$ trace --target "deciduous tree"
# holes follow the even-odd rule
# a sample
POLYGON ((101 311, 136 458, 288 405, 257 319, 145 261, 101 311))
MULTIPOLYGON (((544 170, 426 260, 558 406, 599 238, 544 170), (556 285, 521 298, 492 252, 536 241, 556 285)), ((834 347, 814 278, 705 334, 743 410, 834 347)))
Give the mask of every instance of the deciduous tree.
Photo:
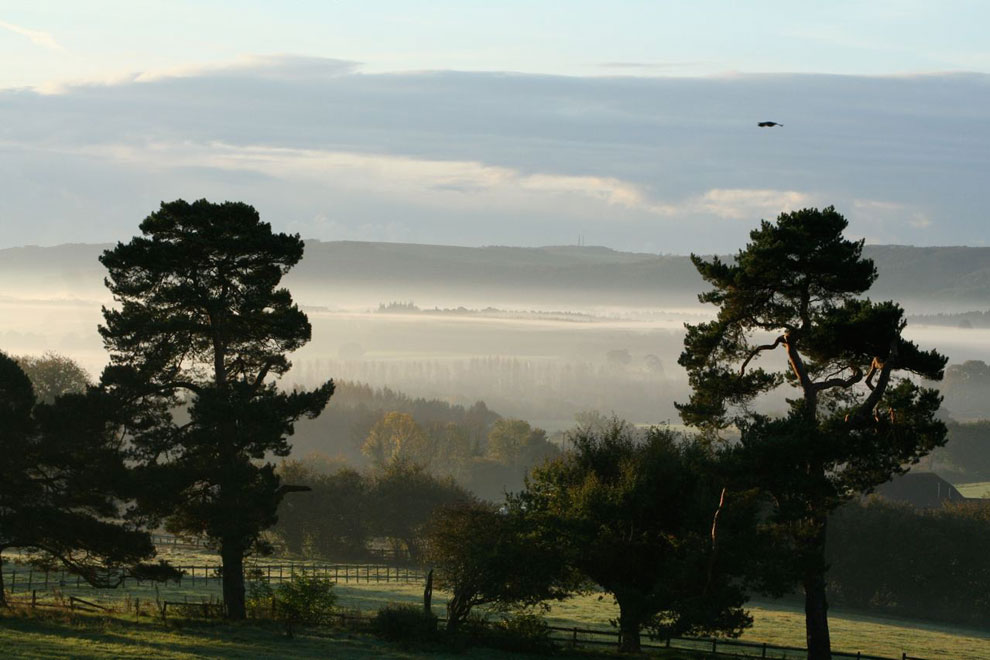
POLYGON ((602 432, 581 428, 570 435, 574 449, 534 470, 519 500, 521 508, 544 528, 555 531, 563 560, 614 597, 618 605, 622 650, 638 652, 642 627, 650 628, 661 638, 690 633, 737 634, 752 621, 741 608, 746 596, 730 576, 741 574, 740 557, 717 549, 741 547, 731 539, 752 522, 740 499, 729 512, 720 509, 721 488, 716 479, 708 447, 663 429, 650 429, 641 439, 630 426, 615 420, 602 432), (712 524, 718 511, 718 526, 712 524))
POLYGON ((569 569, 559 548, 559 539, 540 528, 517 507, 507 507, 501 510, 488 503, 468 503, 439 510, 427 525, 425 534, 426 546, 425 561, 437 571, 437 586, 452 593, 447 608, 447 631, 456 631, 475 607, 487 605, 503 609, 518 605, 529 606, 545 601, 565 598, 580 585, 573 571, 569 569))

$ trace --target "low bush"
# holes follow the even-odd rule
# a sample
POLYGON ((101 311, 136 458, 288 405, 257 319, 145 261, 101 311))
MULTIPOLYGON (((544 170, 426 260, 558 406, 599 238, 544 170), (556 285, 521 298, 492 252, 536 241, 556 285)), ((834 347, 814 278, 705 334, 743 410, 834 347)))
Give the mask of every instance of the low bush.
POLYGON ((551 637, 551 631, 545 620, 536 614, 527 612, 506 615, 500 619, 488 622, 473 620, 465 626, 464 632, 470 635, 473 641, 484 646, 506 651, 549 655, 556 649, 551 637))
POLYGON ((373 621, 373 628, 378 636, 386 640, 405 643, 419 644, 436 641, 438 637, 437 624, 437 617, 431 613, 425 612, 421 605, 391 603, 379 609, 373 621))
POLYGON ((331 581, 319 577, 293 573, 290 581, 281 583, 273 589, 270 584, 263 582, 255 582, 250 584, 247 602, 247 609, 254 618, 268 618, 281 622, 284 626, 287 634, 291 636, 295 627, 302 625, 323 625, 330 624, 337 598, 331 581))

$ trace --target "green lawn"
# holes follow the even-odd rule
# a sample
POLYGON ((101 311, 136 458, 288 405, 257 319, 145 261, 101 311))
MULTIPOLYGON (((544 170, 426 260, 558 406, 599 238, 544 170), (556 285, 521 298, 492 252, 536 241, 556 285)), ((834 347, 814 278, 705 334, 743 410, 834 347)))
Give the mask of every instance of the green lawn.
MULTIPOLYGON (((954 660, 987 660, 990 656, 990 632, 863 615, 834 610, 829 614, 833 649, 840 651, 860 652, 897 658, 903 653, 924 658, 950 658, 954 660)), ((742 640, 778 645, 804 647, 804 614, 801 608, 778 602, 759 602, 751 604, 750 610, 754 618, 754 626, 743 635, 742 640)), ((576 597, 553 605, 547 616, 549 624, 567 627, 576 626, 612 630, 608 620, 617 618, 618 610, 608 595, 599 600, 597 594, 576 597)), ((422 602, 422 587, 417 585, 351 585, 337 586, 341 606, 361 610, 374 610, 388 602, 422 602)), ((434 592, 434 609, 441 614, 446 597, 442 592, 434 592)))
MULTIPOLYGON (((109 620, 102 617, 54 614, 46 617, 18 616, 0 618, 0 644, 4 657, 31 658, 71 657, 76 658, 142 658, 179 659, 208 657, 231 658, 306 658, 319 657, 362 658, 463 657, 472 659, 507 657, 494 651, 474 650, 467 654, 446 654, 435 650, 409 651, 390 646, 370 636, 337 632, 301 634, 288 640, 274 627, 252 624, 236 625, 182 622, 165 625, 146 617, 135 623, 133 615, 118 615, 109 620)), ((933 659, 982 660, 990 657, 990 633, 847 614, 835 611, 830 620, 834 649, 845 651, 857 651, 897 658, 906 650, 910 655, 933 659)), ((803 613, 798 609, 777 604, 759 603, 751 608, 756 624, 742 639, 780 645, 803 646, 803 613)), ((341 607, 352 610, 373 611, 388 602, 420 602, 423 593, 418 585, 350 585, 337 586, 341 607)), ((606 597, 599 601, 596 595, 585 595, 554 605, 547 618, 552 625, 609 628, 608 619, 616 617, 615 605, 606 597)), ((435 593, 435 609, 440 614, 445 598, 443 593, 435 593)))
MULTIPOLYGON (((180 630, 123 624, 96 630, 89 624, 78 629, 69 623, 9 621, 0 623, 0 649, 4 650, 15 642, 21 657, 115 657, 146 657, 149 653, 161 658, 212 657, 325 657, 331 650, 334 657, 413 657, 369 638, 304 636, 293 642, 287 642, 274 632, 248 627, 187 627, 180 630)), ((900 658, 902 651, 917 657, 973 660, 990 658, 990 632, 875 617, 832 609, 830 623, 834 649, 900 658)), ((60 590, 64 596, 74 595, 124 609, 125 600, 139 598, 146 608, 156 599, 195 602, 220 599, 219 579, 184 581, 181 586, 128 585, 126 590, 94 590, 85 586, 77 589, 71 581, 60 590)), ((741 639, 787 646, 804 646, 804 616, 800 608, 784 602, 755 602, 750 608, 756 622, 741 639)), ((351 583, 336 584, 340 608, 370 613, 390 602, 422 602, 422 584, 389 582, 351 583)), ((547 615, 550 625, 611 629, 609 620, 617 618, 617 610, 610 597, 590 594, 555 603, 547 615)), ((215 554, 184 551, 170 557, 178 564, 217 564, 215 554)), ((26 597, 25 567, 8 564, 3 568, 18 571, 18 597, 26 597)), ((443 592, 434 593, 434 610, 441 615, 447 598, 443 592)), ((49 598, 49 592, 38 590, 38 599, 49 598)), ((288 563, 286 559, 271 559, 271 564, 288 563)))

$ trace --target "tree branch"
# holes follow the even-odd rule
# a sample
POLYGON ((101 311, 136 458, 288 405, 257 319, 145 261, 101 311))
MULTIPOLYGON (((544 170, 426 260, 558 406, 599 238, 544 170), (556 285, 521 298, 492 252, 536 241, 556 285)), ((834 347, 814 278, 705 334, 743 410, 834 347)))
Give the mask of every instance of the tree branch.
POLYGON ((832 378, 812 384, 816 392, 820 392, 829 389, 839 387, 848 388, 860 381, 863 377, 862 370, 855 366, 850 367, 853 373, 847 378, 832 378))
POLYGON ((774 349, 786 340, 785 335, 781 335, 771 344, 767 344, 755 347, 749 354, 740 367, 739 376, 743 375, 747 366, 752 359, 761 352, 774 349))
POLYGON ((252 391, 257 392, 263 383, 271 368, 274 364, 274 360, 267 360, 255 379, 252 385, 252 391))
MULTIPOLYGON (((885 393, 897 358, 900 336, 895 336, 891 343, 888 358, 881 363, 878 358, 874 358, 874 365, 880 365, 879 374, 876 384, 867 398, 852 414, 848 416, 846 420, 859 424, 871 415, 885 393)), ((871 371, 876 370, 871 366, 871 371)))

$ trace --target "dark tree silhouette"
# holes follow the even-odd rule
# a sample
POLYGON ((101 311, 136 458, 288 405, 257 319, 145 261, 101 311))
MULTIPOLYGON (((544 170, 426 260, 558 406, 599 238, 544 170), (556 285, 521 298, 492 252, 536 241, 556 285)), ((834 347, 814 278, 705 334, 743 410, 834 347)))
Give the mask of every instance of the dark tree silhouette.
POLYGON ((308 319, 279 284, 284 274, 303 257, 303 243, 297 235, 275 234, 252 207, 242 203, 166 202, 140 224, 142 235, 101 255, 117 307, 103 310, 105 325, 99 329, 112 360, 101 382, 132 406, 130 429, 138 456, 145 461, 148 487, 142 496, 142 504, 167 516, 170 529, 206 536, 218 546, 222 557, 224 602, 230 619, 245 617, 243 558, 258 546, 259 533, 275 523, 278 502, 294 487, 282 485, 268 456, 287 456, 294 422, 303 415, 318 416, 333 392, 332 380, 312 391, 281 392, 267 378, 284 374, 291 367, 286 355, 308 342, 312 333, 308 319), (188 421, 179 425, 170 410, 183 402, 187 401, 188 421))
MULTIPOLYGON (((741 608, 746 596, 730 577, 740 572, 739 555, 717 551, 713 542, 713 516, 719 508, 721 486, 714 477, 713 455, 703 443, 688 441, 667 430, 653 428, 641 439, 630 426, 613 420, 603 431, 583 427, 570 435, 574 450, 533 470, 518 506, 548 534, 553 533, 564 561, 614 597, 620 609, 621 650, 639 652, 641 628, 648 627, 659 637, 704 633, 737 634, 752 621, 741 608)), ((718 536, 723 547, 750 547, 746 544, 725 542, 752 523, 739 499, 732 510, 719 513, 718 536)))
MULTIPOLYGON (((137 487, 127 463, 114 420, 116 408, 113 401, 99 390, 91 389, 85 394, 67 394, 48 404, 35 403, 35 393, 28 378, 13 359, 0 352, 0 554, 11 547, 38 553, 42 559, 60 563, 98 587, 117 587, 126 576, 160 579, 178 576, 177 572, 163 564, 154 565, 142 563, 156 555, 149 534, 128 521, 123 501, 133 497, 137 487)), ((6 605, 0 569, 0 605, 6 605)))
POLYGON ((886 481, 945 441, 945 426, 934 417, 941 400, 937 393, 895 376, 901 370, 934 380, 941 379, 946 358, 933 351, 923 351, 903 337, 903 310, 892 302, 875 303, 856 297, 869 289, 877 275, 872 261, 861 257, 863 243, 844 239, 847 220, 832 207, 782 213, 774 224, 766 221, 750 234, 751 241, 731 263, 692 256, 693 264, 714 289, 698 297, 719 307, 716 320, 688 327, 680 363, 687 369, 693 391, 689 402, 678 406, 684 421, 716 437, 719 430, 734 424, 742 433, 736 453, 742 475, 749 475, 774 501, 781 542, 793 546, 795 578, 804 586, 809 659, 830 658, 824 559, 827 514, 841 503, 886 481), (773 419, 752 413, 747 404, 786 383, 797 391, 787 416, 773 419), (769 356, 781 354, 782 371, 765 370, 769 356))
POLYGON ((467 503, 439 510, 426 527, 426 563, 436 570, 436 586, 452 593, 447 606, 447 630, 453 632, 460 628, 474 607, 488 605, 498 610, 517 606, 531 606, 545 601, 564 599, 580 586, 577 576, 566 566, 563 555, 559 550, 559 539, 534 525, 534 520, 517 507, 500 510, 488 503, 467 503))

